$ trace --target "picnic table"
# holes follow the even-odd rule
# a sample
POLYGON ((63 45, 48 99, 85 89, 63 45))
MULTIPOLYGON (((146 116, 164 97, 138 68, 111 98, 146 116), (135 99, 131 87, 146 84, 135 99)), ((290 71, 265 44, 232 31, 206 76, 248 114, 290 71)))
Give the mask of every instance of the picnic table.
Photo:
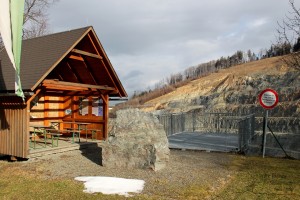
POLYGON ((80 142, 80 138, 81 130, 85 130, 85 131, 87 135, 87 125, 91 124, 90 123, 80 122, 73 121, 75 122, 62 122, 65 124, 69 124, 73 125, 71 124, 77 125, 77 131, 74 127, 71 132, 72 133, 73 143, 74 141, 74 135, 75 137, 78 133, 79 144, 80 142), (82 128, 83 127, 85 128, 82 128))
POLYGON ((33 142, 33 149, 36 149, 36 137, 34 136, 38 135, 43 136, 43 141, 44 145, 41 147, 46 148, 48 139, 48 136, 50 136, 51 142, 51 146, 54 147, 58 147, 58 142, 59 138, 62 134, 63 131, 58 130, 53 128, 54 127, 49 126, 39 125, 31 125, 29 126, 33 128, 33 132, 30 136, 30 145, 31 147, 33 142), (56 145, 55 143, 56 141, 56 145))
POLYGON ((45 136, 45 128, 49 128, 49 126, 39 125, 30 125, 31 128, 33 128, 33 134, 30 135, 30 146, 32 145, 32 141, 34 146, 33 147, 35 150, 36 148, 36 137, 34 136, 38 135, 42 135, 44 138, 44 146, 43 146, 45 149, 47 142, 47 140, 45 136))
POLYGON ((45 130, 46 142, 47 140, 47 136, 50 136, 51 137, 51 141, 52 147, 58 147, 58 142, 59 138, 62 134, 62 132, 63 131, 52 128, 46 128, 45 130), (56 141, 56 144, 54 144, 54 141, 56 141))
MULTIPOLYGON (((59 129, 60 129, 60 124, 65 124, 76 125, 77 127, 78 128, 72 127, 73 128, 68 128, 65 130, 64 131, 72 134, 72 143, 76 142, 75 141, 75 138, 78 137, 79 144, 80 142, 80 135, 82 130, 85 130, 86 136, 86 141, 87 139, 87 134, 88 128, 87 130, 87 125, 92 124, 90 123, 74 121, 52 121, 51 124, 59 129)), ((93 137, 93 132, 92 134, 92 139, 93 137)))

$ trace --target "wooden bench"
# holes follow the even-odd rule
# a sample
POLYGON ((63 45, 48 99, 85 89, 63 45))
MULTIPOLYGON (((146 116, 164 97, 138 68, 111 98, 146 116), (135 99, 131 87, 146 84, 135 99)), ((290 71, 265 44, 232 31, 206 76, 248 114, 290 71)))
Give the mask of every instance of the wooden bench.
POLYGON ((65 131, 72 134, 72 143, 75 143, 75 137, 77 137, 80 144, 80 136, 81 130, 70 128, 67 129, 63 131, 65 131))
POLYGON ((59 138, 62 134, 64 131, 59 130, 52 128, 48 128, 50 129, 45 129, 46 133, 45 131, 46 142, 47 140, 47 136, 50 136, 51 137, 51 141, 52 147, 58 147, 58 142, 59 138), (56 145, 55 146, 54 141, 56 141, 56 145))
POLYGON ((30 131, 29 138, 29 147, 34 149, 45 148, 46 146, 46 139, 43 131, 30 131), (43 146, 40 146, 40 144, 38 148, 37 146, 37 138, 36 140, 37 136, 39 139, 39 143, 42 142, 43 144, 43 146), (41 139, 39 138, 43 137, 43 141, 41 141, 41 139))

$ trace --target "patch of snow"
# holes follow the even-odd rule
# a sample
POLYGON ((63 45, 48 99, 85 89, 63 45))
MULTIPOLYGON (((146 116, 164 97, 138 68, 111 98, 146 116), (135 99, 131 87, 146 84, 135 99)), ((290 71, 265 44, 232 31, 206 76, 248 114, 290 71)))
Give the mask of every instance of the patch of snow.
POLYGON ((76 177, 75 180, 85 182, 84 184, 85 188, 83 191, 87 193, 93 193, 100 192, 104 194, 115 194, 127 196, 131 196, 127 193, 131 192, 132 193, 140 193, 143 189, 145 181, 143 180, 133 179, 129 179, 113 177, 90 176, 83 176, 81 177, 76 177))

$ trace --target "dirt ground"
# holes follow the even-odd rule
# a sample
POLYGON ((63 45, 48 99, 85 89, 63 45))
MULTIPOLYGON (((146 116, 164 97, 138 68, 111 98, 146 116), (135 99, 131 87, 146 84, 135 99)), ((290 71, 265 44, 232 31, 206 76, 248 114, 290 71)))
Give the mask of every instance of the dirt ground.
POLYGON ((132 169, 108 168, 101 166, 101 148, 96 148, 91 151, 72 151, 59 154, 55 154, 33 159, 27 161, 10 163, 11 167, 15 167, 30 172, 43 179, 63 179, 61 178, 73 179, 78 176, 106 176, 137 179, 141 179, 145 181, 145 186, 142 193, 152 197, 158 194, 164 193, 168 196, 176 196, 176 193, 181 192, 189 188, 203 186, 209 191, 212 192, 226 183, 226 180, 229 180, 232 172, 229 170, 229 166, 235 155, 220 153, 211 153, 199 151, 191 151, 171 150, 170 155, 170 159, 167 167, 157 172, 150 170, 132 169))

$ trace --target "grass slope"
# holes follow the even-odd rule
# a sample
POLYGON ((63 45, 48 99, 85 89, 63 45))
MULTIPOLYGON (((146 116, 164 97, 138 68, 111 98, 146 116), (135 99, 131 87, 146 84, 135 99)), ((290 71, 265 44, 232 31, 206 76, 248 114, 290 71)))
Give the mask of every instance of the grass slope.
POLYGON ((221 190, 214 196, 218 199, 243 199, 247 200, 256 199, 300 199, 300 172, 299 174, 300 166, 300 160, 291 160, 271 158, 264 158, 266 159, 255 157, 240 157, 236 159, 231 167, 235 172, 236 174, 231 181, 227 183, 225 187, 221 190))

